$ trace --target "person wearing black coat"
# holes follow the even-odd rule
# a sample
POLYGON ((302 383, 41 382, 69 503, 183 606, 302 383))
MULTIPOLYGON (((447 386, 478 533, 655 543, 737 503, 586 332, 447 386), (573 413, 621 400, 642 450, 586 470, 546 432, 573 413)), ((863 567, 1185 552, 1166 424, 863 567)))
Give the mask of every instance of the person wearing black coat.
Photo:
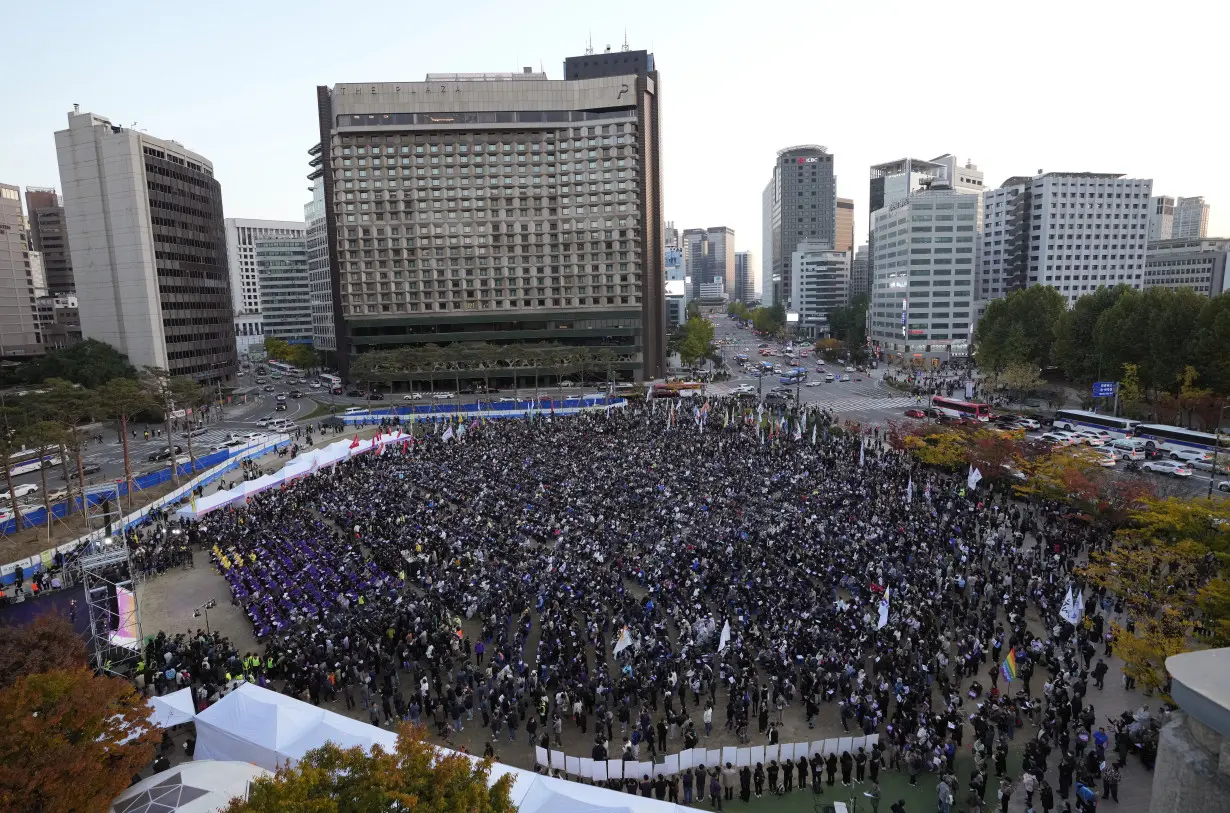
POLYGON ((779 767, 776 760, 771 760, 770 764, 767 770, 768 776, 768 784, 771 792, 775 794, 779 793, 779 767))
POLYGON ((815 753, 811 759, 811 768, 813 787, 814 793, 823 793, 822 775, 824 762, 819 753, 815 753))
POLYGON ((785 759, 782 763, 783 788, 784 792, 793 792, 793 761, 789 759, 785 759))
POLYGON ((745 765, 740 770, 740 798, 745 803, 749 801, 751 792, 750 788, 751 782, 751 771, 750 767, 745 765))
POLYGON ((763 764, 758 762, 756 765, 753 777, 754 781, 755 793, 756 798, 761 798, 763 791, 765 779, 765 774, 763 764))
POLYGON ((848 751, 843 751, 840 761, 842 776, 842 785, 848 787, 851 783, 851 777, 854 761, 848 751))
POLYGON ((799 757, 797 766, 798 780, 800 789, 806 789, 807 785, 808 764, 805 757, 799 757))
POLYGON ((1040 783, 1039 792, 1041 805, 1044 813, 1049 813, 1054 808, 1055 802, 1054 792, 1051 786, 1044 780, 1040 783))
POLYGON ((827 783, 830 787, 834 785, 838 762, 838 759, 835 753, 830 753, 825 762, 825 766, 827 777, 827 783))

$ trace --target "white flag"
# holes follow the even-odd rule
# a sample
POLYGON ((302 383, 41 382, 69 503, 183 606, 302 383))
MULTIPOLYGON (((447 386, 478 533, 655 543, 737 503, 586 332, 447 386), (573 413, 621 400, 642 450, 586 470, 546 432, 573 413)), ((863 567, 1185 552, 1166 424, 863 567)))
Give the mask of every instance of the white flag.
POLYGON ((816 440, 816 425, 814 422, 813 425, 811 435, 811 445, 815 446, 816 440))
POLYGON ((860 467, 864 466, 865 443, 860 435, 860 451, 858 465, 860 467))
POLYGON ((614 648, 614 654, 617 655, 624 649, 633 644, 630 632, 626 626, 622 630, 614 648))
POLYGON ((1071 586, 1070 585, 1061 606, 1060 613, 1062 618, 1075 626, 1079 621, 1079 613, 1071 586))
POLYGON ((886 587, 882 598, 879 604, 879 615, 877 625, 877 629, 881 629, 885 627, 888 622, 890 598, 890 589, 886 587))
POLYGON ((719 653, 724 651, 728 644, 731 636, 731 629, 728 619, 721 630, 718 649, 719 653))
POLYGON ((976 468, 971 465, 967 480, 967 487, 972 490, 975 489, 983 477, 979 469, 976 468))
POLYGON ((907 486, 907 504, 911 504, 913 500, 913 494, 914 492, 912 480, 912 476, 910 476, 907 486))
POLYGON ((444 432, 442 436, 442 441, 448 441, 454 438, 454 431, 452 426, 450 425, 444 432))

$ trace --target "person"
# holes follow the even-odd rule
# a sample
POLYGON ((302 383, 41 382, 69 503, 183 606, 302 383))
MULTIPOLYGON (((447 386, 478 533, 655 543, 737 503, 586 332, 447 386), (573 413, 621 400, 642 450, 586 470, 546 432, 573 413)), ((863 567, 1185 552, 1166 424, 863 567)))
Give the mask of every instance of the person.
POLYGON ((765 772, 762 762, 757 762, 753 776, 754 781, 755 795, 756 798, 762 798, 765 779, 765 772))
POLYGON ((781 791, 780 780, 780 769, 777 760, 771 760, 767 769, 768 781, 769 791, 775 795, 780 795, 781 791))
POLYGON ((1121 776, 1119 769, 1119 763, 1114 763, 1108 762, 1102 771, 1103 789, 1102 799, 1112 798, 1118 804, 1118 787, 1121 776))
POLYGON ((866 794, 870 801, 871 809, 871 813, 878 813, 881 796, 881 790, 878 782, 872 782, 872 786, 866 793, 866 794))
POLYGON ((716 767, 710 772, 709 779, 709 788, 711 807, 722 811, 723 801, 720 773, 720 769, 716 767))
POLYGON ((997 791, 997 798, 1000 804, 1001 813, 1007 813, 1011 798, 1014 788, 1010 778, 1006 776, 1001 778, 999 787, 997 791))
POLYGON ((939 813, 950 813, 953 800, 953 795, 950 786, 942 777, 936 785, 937 802, 939 813))
POLYGON ((741 801, 745 803, 749 801, 751 793, 751 769, 749 765, 744 765, 739 769, 740 797, 741 801))
POLYGON ((1105 677, 1109 670, 1109 667, 1102 658, 1099 658, 1091 673, 1097 689, 1103 690, 1105 677))
POLYGON ((904 799, 900 799, 890 807, 891 813, 906 813, 905 803, 904 799))
POLYGON ((738 771, 728 760, 722 770, 722 782, 723 794, 726 801, 733 801, 733 796, 735 783, 738 781, 738 771))

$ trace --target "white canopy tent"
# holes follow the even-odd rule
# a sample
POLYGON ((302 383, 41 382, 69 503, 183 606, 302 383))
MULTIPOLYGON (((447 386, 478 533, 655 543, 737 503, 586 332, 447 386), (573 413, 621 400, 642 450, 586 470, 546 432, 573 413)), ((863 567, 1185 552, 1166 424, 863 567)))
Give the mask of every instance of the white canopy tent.
POLYGON ((279 752, 321 723, 325 712, 311 705, 249 683, 245 683, 196 717, 197 742, 194 757, 201 759, 240 760, 275 771, 283 758, 279 752))
POLYGON ((148 704, 151 708, 150 722, 155 728, 169 728, 192 720, 195 716, 195 708, 191 688, 185 688, 170 694, 149 698, 148 704))
POLYGON ((250 783, 258 777, 271 775, 269 771, 243 762, 198 760, 176 766, 141 781, 124 791, 112 803, 109 813, 213 813, 226 807, 232 797, 247 797, 250 783))

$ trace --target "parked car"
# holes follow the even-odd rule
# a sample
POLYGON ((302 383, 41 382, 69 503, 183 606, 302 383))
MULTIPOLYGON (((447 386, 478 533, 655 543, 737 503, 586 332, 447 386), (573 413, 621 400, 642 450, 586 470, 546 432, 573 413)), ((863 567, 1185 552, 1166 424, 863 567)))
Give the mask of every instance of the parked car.
POLYGON ((1142 470, 1157 473, 1164 474, 1176 477, 1189 477, 1193 475, 1193 469, 1186 463, 1173 460, 1157 460, 1153 461, 1148 461, 1141 465, 1142 470))
POLYGON ((569 380, 564 380, 559 382, 559 386, 562 388, 572 388, 578 385, 574 382, 569 380))
POLYGON ((1043 442, 1052 444, 1056 446, 1066 447, 1074 444, 1074 442, 1071 437, 1057 432, 1049 432, 1041 434, 1038 439, 1043 442))
POLYGON ((155 462, 168 459, 175 455, 182 454, 183 450, 181 446, 176 445, 173 450, 169 447, 164 448, 156 452, 152 453, 148 456, 148 461, 155 462))
POLYGON ((0 500, 11 501, 14 496, 18 499, 39 491, 39 486, 36 484, 21 484, 15 486, 11 492, 7 492, 0 493, 0 500))
POLYGON ((1104 445, 1108 440, 1101 435, 1095 430, 1081 429, 1073 432, 1081 442, 1093 447, 1099 447, 1104 445))
POLYGON ((355 398, 359 398, 363 397, 363 393, 357 389, 353 389, 345 392, 345 397, 355 398))
POLYGON ((1188 463, 1212 461, 1212 453, 1194 449, 1180 449, 1169 451, 1168 455, 1171 460, 1178 460, 1188 463))
POLYGON ((444 392, 440 392, 434 393, 432 397, 436 400, 446 400, 455 398, 456 394, 452 392, 446 391, 444 392))
MULTIPOLYGON (((99 473, 102 467, 97 463, 89 462, 91 463, 84 463, 81 470, 82 475, 87 476, 99 473)), ((70 465, 70 469, 68 477, 69 480, 75 480, 78 474, 75 468, 70 465)), ((59 479, 65 479, 62 473, 59 479)))
POLYGON ((1116 454, 1113 450, 1105 449, 1099 449, 1094 452, 1094 460, 1100 466, 1109 468, 1115 466, 1118 458, 1116 454))
POLYGON ((417 392, 412 392, 402 396, 402 400, 407 401, 413 401, 420 400, 424 397, 423 393, 417 392))
POLYGON ((1220 481, 1217 485, 1217 490, 1223 492, 1230 492, 1230 481, 1220 481))
POLYGON ((905 416, 911 418, 920 419, 927 418, 926 414, 923 410, 916 408, 912 408, 905 410, 905 416))
POLYGON ((1036 419, 1025 416, 1016 416, 1016 421, 1017 425, 1028 430, 1034 431, 1041 428, 1040 422, 1036 419))

